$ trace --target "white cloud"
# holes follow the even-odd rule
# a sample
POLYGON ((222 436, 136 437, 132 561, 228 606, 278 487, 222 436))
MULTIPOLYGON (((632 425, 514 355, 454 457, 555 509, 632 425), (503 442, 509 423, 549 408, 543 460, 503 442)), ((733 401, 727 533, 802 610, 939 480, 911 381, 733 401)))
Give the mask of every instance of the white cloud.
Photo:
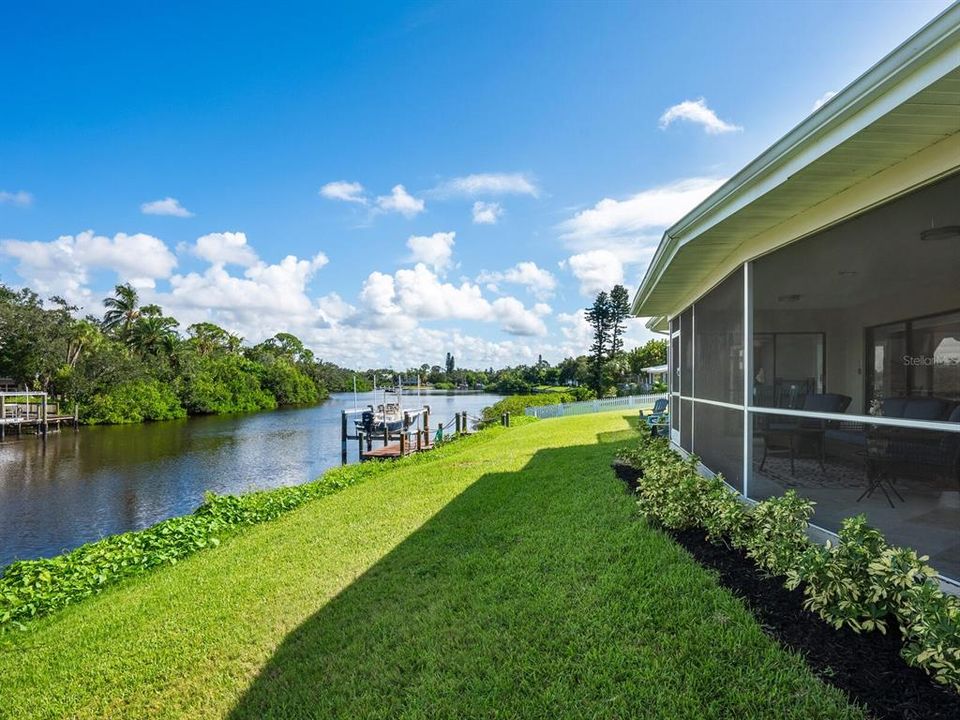
POLYGON ((537 306, 540 312, 528 310, 520 301, 512 297, 503 297, 495 300, 492 304, 492 311, 503 330, 510 334, 521 336, 539 336, 546 335, 547 329, 540 316, 545 307, 549 312, 549 307, 541 304, 537 306))
POLYGON ((435 271, 442 272, 449 268, 452 262, 452 255, 456 232, 438 232, 428 236, 410 236, 407 241, 407 246, 411 251, 411 261, 424 263, 433 267, 435 271))
POLYGON ((316 303, 321 312, 332 321, 338 322, 348 318, 356 313, 356 309, 353 305, 343 300, 336 292, 332 292, 319 298, 316 303))
POLYGON ((815 102, 812 108, 812 111, 816 111, 838 93, 835 91, 827 91, 819 98, 815 102))
POLYGON ((604 198, 590 208, 579 212, 559 225, 560 235, 570 249, 577 251, 600 249, 612 252, 623 262, 637 262, 649 259, 659 242, 662 232, 723 184, 725 179, 694 177, 651 188, 635 194, 623 200, 604 198))
POLYGON ((591 295, 602 290, 609 290, 615 285, 623 282, 624 274, 623 265, 618 257, 612 252, 605 250, 593 250, 572 256, 566 261, 570 270, 580 283, 580 292, 585 295, 591 295))
POLYGON ((315 302, 307 295, 307 286, 316 273, 329 262, 325 254, 319 252, 309 260, 290 255, 273 265, 257 260, 244 270, 241 276, 231 274, 222 263, 211 264, 205 271, 171 276, 169 292, 145 292, 142 300, 159 304, 180 320, 183 326, 202 321, 215 322, 255 343, 280 331, 300 333, 319 328, 331 327, 334 319, 328 314, 337 302, 328 296, 315 302))
POLYGON ((360 293, 360 299, 366 309, 375 315, 390 315, 399 313, 400 309, 395 303, 396 291, 393 276, 375 270, 365 280, 360 293))
POLYGON ((400 317, 415 325, 417 321, 462 319, 498 324, 507 333, 517 335, 544 335, 547 329, 540 316, 550 314, 550 306, 540 302, 531 310, 526 308, 522 302, 512 297, 502 297, 490 302, 484 298, 479 285, 466 281, 458 285, 443 281, 423 263, 418 263, 414 268, 397 270, 393 275, 377 272, 370 273, 359 295, 365 311, 349 319, 352 324, 377 328, 394 325, 400 317))
POLYGON ((666 130, 676 119, 695 123, 702 126, 707 134, 718 134, 741 131, 742 127, 725 121, 719 118, 714 111, 707 106, 705 99, 701 97, 697 100, 686 100, 667 109, 660 118, 659 127, 666 130))
POLYGON ((422 327, 420 321, 470 320, 499 327, 510 336, 543 335, 550 308, 543 302, 528 308, 515 298, 484 299, 479 286, 468 281, 457 284, 444 282, 423 263, 392 275, 374 272, 367 278, 356 307, 331 291, 316 298, 310 291, 310 284, 328 261, 323 252, 305 260, 291 255, 272 265, 260 260, 243 233, 212 233, 188 245, 190 252, 210 264, 202 271, 171 275, 177 258, 161 240, 145 235, 97 236, 90 232, 43 243, 0 241, 0 253, 19 261, 18 270, 33 288, 44 294, 59 294, 87 307, 87 311, 101 312, 100 299, 110 291, 104 288, 92 291, 88 285, 95 269, 114 269, 122 279, 138 282, 142 303, 157 303, 181 321, 182 328, 199 321, 214 322, 254 344, 281 331, 294 333, 322 358, 350 367, 392 366, 401 367, 438 362, 448 349, 463 367, 484 367, 535 361, 538 351, 551 358, 560 351, 548 341, 533 345, 527 340, 482 338, 451 327, 436 328, 422 327), (169 289, 155 288, 153 279, 169 278, 169 289))
POLYGON ((202 235, 191 249, 192 253, 214 265, 234 264, 246 267, 252 266, 259 261, 256 252, 248 245, 245 233, 241 232, 221 232, 202 235))
POLYGON ((547 298, 551 297, 556 288, 557 282, 552 273, 537 266, 535 262, 529 261, 523 261, 503 272, 483 272, 478 276, 477 281, 488 285, 493 285, 492 292, 498 292, 498 283, 511 283, 526 286, 533 295, 538 298, 547 298))
POLYGON ((404 312, 421 319, 444 319, 451 318, 475 320, 487 320, 490 316, 490 303, 483 297, 479 286, 466 281, 457 286, 448 282, 442 282, 423 263, 419 263, 412 269, 400 269, 394 275, 396 290, 396 303, 404 312))
POLYGON ((16 191, 12 192, 8 191, 0 190, 0 205, 7 204, 21 207, 25 207, 31 205, 33 201, 33 196, 29 193, 25 191, 16 191))
POLYGON ((90 295, 87 286, 91 270, 109 270, 115 272, 121 281, 129 281, 140 287, 153 287, 156 279, 168 277, 177 263, 176 257, 162 241, 155 237, 140 233, 131 235, 119 233, 112 237, 96 235, 92 230, 73 235, 64 235, 50 242, 9 240, 0 241, 0 253, 18 260, 17 273, 34 289, 43 294, 58 294, 76 302, 81 302, 90 295))
POLYGON ((177 199, 170 197, 163 199, 142 203, 140 207, 142 213, 150 215, 171 216, 180 217, 184 218, 193 216, 193 213, 189 211, 181 205, 177 199))
POLYGON ((376 205, 379 210, 383 212, 396 212, 408 218, 411 218, 424 211, 425 207, 424 201, 409 194, 401 183, 393 187, 390 195, 378 196, 376 200, 376 205))
POLYGON ((469 196, 498 195, 527 195, 535 197, 539 196, 539 189, 533 179, 523 173, 479 173, 454 178, 438 185, 432 192, 440 196, 450 196, 454 195, 469 196))
POLYGON ((359 182, 341 181, 334 181, 326 184, 320 189, 319 194, 328 199, 361 204, 365 205, 369 202, 366 197, 363 185, 359 182))
POLYGON ((503 211, 501 205, 496 202, 475 201, 472 210, 473 222, 476 224, 496 224, 503 211))

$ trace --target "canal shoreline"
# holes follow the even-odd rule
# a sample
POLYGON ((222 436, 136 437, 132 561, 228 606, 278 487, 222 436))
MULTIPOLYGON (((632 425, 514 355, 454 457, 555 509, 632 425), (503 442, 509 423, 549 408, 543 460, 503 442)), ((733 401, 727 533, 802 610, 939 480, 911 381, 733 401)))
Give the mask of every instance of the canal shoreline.
MULTIPOLYGON (((16 560, 53 556, 109 535, 143 529, 165 518, 185 515, 198 508, 207 492, 225 495, 303 484, 320 476, 326 469, 340 465, 340 434, 341 410, 354 408, 354 393, 335 393, 321 404, 280 408, 256 413, 195 416, 183 419, 128 425, 90 426, 49 434, 46 439, 34 435, 0 444, 0 567, 16 560)), ((456 412, 468 411, 472 416, 501 398, 498 394, 434 394, 422 400, 431 406, 435 422, 448 422, 456 412)), ((356 403, 361 407, 374 401, 372 393, 358 393, 356 403)), ((357 448, 351 445, 349 461, 355 463, 357 448)))

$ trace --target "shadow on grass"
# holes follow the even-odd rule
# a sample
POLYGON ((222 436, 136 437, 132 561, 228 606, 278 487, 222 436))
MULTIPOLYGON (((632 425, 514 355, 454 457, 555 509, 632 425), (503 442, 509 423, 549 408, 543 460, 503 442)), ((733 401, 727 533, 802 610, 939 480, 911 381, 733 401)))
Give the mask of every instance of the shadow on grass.
POLYGON ((462 715, 484 707, 492 712, 505 696, 514 697, 517 683, 541 684, 546 675, 560 675, 553 666, 590 620, 589 592, 580 587, 596 579, 596 564, 612 560, 599 535, 583 544, 583 531, 596 521, 596 503, 627 516, 631 506, 607 465, 614 452, 637 435, 631 430, 599 435, 596 444, 538 451, 519 472, 485 474, 286 638, 235 707, 231 718, 270 718, 395 716, 404 713, 462 715), (526 679, 515 673, 534 673, 526 679))
MULTIPOLYGON (((736 661, 726 654, 725 633, 742 632, 741 623, 728 620, 737 605, 663 536, 649 531, 637 517, 634 504, 608 466, 613 454, 637 436, 634 430, 597 435, 597 444, 539 450, 519 472, 485 474, 287 637, 230 712, 230 718, 491 717, 582 717, 673 716, 677 706, 699 718, 700 696, 717 706, 716 676, 736 661), (678 604, 675 592, 693 605, 672 620, 662 618, 678 604), (698 621, 719 614, 718 625, 705 633, 698 621)), ((800 685, 806 694, 815 681, 769 657, 769 646, 757 630, 748 642, 727 640, 757 653, 757 665, 773 662, 788 703, 800 685)), ((745 703, 756 710, 757 700, 740 684, 745 703)), ((729 698, 718 706, 725 712, 737 709, 737 701, 729 698)))

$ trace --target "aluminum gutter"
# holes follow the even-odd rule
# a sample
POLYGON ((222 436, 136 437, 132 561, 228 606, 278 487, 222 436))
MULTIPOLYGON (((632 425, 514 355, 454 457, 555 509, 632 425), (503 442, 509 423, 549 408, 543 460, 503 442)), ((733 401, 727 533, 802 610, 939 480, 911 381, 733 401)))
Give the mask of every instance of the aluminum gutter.
POLYGON ((681 245, 690 241, 787 180, 796 172, 834 148, 932 83, 960 65, 960 2, 956 2, 826 103, 739 172, 666 231, 634 297, 632 312, 638 315, 681 245))

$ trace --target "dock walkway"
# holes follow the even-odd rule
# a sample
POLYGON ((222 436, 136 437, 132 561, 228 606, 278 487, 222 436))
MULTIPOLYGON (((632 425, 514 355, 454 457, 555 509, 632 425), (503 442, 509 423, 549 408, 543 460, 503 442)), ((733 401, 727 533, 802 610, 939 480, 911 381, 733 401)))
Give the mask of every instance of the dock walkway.
POLYGON ((0 392, 0 440, 4 440, 8 431, 15 432, 18 437, 28 430, 39 435, 44 435, 51 430, 58 430, 64 423, 78 427, 78 417, 76 405, 72 414, 63 413, 58 402, 50 402, 46 392, 25 392, 0 392))

